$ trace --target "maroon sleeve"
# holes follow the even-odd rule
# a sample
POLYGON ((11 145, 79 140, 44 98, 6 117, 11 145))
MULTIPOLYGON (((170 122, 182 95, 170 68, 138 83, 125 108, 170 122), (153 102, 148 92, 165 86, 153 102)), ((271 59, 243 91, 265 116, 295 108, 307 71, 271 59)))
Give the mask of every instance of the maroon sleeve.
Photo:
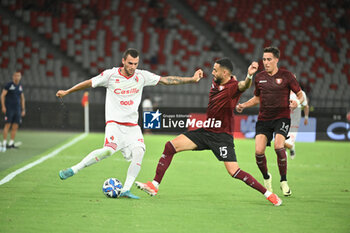
POLYGON ((290 88, 294 93, 298 93, 301 89, 299 84, 297 80, 293 74, 289 72, 288 71, 288 75, 290 82, 289 81, 290 88))
POLYGON ((229 90, 229 95, 231 98, 235 98, 238 95, 242 93, 238 88, 238 81, 236 81, 231 84, 233 85, 230 85, 229 90))
POLYGON ((258 81, 260 76, 258 75, 256 75, 254 82, 255 86, 254 95, 256 96, 260 96, 260 89, 258 87, 258 81))

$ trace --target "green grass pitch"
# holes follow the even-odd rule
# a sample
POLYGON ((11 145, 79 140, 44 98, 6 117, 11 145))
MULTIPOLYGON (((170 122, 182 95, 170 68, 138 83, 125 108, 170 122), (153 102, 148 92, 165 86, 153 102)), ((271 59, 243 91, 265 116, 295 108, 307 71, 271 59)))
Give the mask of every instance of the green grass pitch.
MULTIPOLYGON (((58 171, 77 163, 89 152, 103 145, 103 133, 91 133, 88 137, 67 149, 56 156, 20 174, 8 183, 0 186, 0 232, 10 233, 15 232, 64 232, 68 233, 105 232, 163 232, 221 232, 285 232, 350 232, 350 144, 330 142, 296 143, 296 159, 288 161, 288 180, 293 193, 291 197, 283 197, 279 187, 279 174, 274 151, 270 148, 266 151, 269 170, 273 177, 273 190, 283 199, 283 206, 275 207, 266 200, 263 195, 249 187, 241 181, 231 178, 225 170, 223 163, 219 162, 210 151, 183 152, 175 155, 173 161, 164 178, 157 196, 152 198, 133 186, 132 193, 141 196, 141 200, 113 199, 105 197, 102 192, 102 184, 106 178, 115 177, 124 182, 129 163, 125 161, 120 152, 84 170, 67 180, 61 181, 58 176, 58 171)), ((146 151, 138 181, 146 181, 153 179, 156 166, 166 141, 175 137, 166 135, 145 135, 146 151)), ((258 181, 262 182, 262 177, 255 163, 253 140, 235 140, 235 147, 240 167, 254 176, 258 181)), ((13 160, 18 156, 26 156, 35 145, 29 141, 42 136, 42 142, 49 138, 44 132, 32 132, 32 137, 24 139, 22 148, 11 154, 1 153, 3 161, 11 155, 13 160)), ((63 144, 63 136, 57 143, 27 160, 0 171, 0 180, 9 173, 37 159, 63 144)), ((66 142, 77 134, 68 134, 66 142)))

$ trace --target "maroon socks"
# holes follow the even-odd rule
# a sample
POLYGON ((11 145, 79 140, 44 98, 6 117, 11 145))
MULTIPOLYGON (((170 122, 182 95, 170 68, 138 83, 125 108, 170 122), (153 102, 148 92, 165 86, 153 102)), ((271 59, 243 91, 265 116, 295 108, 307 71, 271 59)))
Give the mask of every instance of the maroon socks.
POLYGON ((281 149, 275 149, 275 151, 277 155, 278 161, 278 165, 281 178, 280 182, 281 181, 286 181, 287 167, 287 157, 286 152, 284 148, 279 148, 281 149))
POLYGON ((266 159, 265 154, 257 154, 255 155, 256 159, 256 162, 260 170, 263 175, 264 179, 269 179, 269 177, 268 172, 266 159))
POLYGON ((154 180, 160 183, 173 158, 173 156, 176 152, 176 151, 174 147, 169 140, 165 145, 165 147, 162 155, 160 159, 159 160, 156 171, 156 176, 155 174, 154 180))
POLYGON ((257 190, 263 194, 267 191, 265 187, 264 187, 252 176, 244 171, 240 169, 238 169, 236 173, 232 176, 235 178, 241 180, 247 184, 248 185, 257 190))

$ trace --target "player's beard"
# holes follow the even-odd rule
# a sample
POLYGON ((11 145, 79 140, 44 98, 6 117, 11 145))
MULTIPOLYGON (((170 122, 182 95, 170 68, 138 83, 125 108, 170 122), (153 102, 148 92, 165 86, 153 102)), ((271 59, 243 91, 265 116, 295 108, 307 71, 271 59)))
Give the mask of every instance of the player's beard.
POLYGON ((221 84, 222 80, 221 78, 217 77, 214 76, 214 82, 219 85, 221 84))
POLYGON ((129 69, 125 69, 126 72, 128 77, 132 76, 133 75, 135 71, 131 69, 127 70, 129 69))

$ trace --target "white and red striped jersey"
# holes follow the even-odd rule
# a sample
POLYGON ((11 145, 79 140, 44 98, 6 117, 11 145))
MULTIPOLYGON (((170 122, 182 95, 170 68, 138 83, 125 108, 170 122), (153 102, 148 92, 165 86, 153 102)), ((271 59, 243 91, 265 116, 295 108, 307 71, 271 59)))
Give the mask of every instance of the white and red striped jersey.
POLYGON ((97 76, 92 78, 92 87, 106 87, 105 116, 106 123, 114 122, 119 124, 132 126, 137 125, 138 119, 138 109, 141 101, 143 88, 145 86, 153 86, 157 85, 160 79, 160 76, 145 70, 136 69, 134 74, 130 77, 124 76, 121 72, 121 67, 114 67, 114 68, 106 70, 97 76))

